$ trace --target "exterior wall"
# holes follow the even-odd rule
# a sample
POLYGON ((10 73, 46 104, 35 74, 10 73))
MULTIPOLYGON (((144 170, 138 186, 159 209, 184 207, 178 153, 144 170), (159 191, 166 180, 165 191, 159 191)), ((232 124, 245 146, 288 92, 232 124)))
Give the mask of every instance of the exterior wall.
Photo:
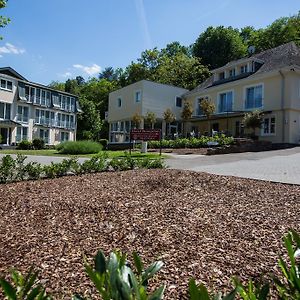
MULTIPOLYGON (((246 88, 254 85, 263 84, 263 100, 262 98, 263 107, 258 109, 265 111, 265 117, 274 116, 276 120, 275 129, 275 134, 264 135, 262 130, 258 130, 257 132, 262 140, 268 140, 277 143, 285 142, 288 143, 299 143, 300 139, 300 74, 292 71, 282 71, 282 76, 278 71, 258 76, 253 75, 247 78, 227 83, 222 84, 209 88, 204 91, 188 95, 187 99, 193 106, 196 111, 196 98, 207 97, 216 105, 216 116, 223 116, 218 112, 219 94, 228 91, 233 91, 233 111, 242 112, 250 111, 245 108, 246 88)), ((193 121, 190 126, 199 127, 199 132, 208 131, 207 121, 193 121)), ((220 131, 227 127, 226 113, 223 113, 225 119, 219 119, 215 121, 219 123, 220 131), (225 121, 226 126, 223 125, 225 121)), ((228 128, 230 132, 234 134, 235 124, 234 119, 230 118, 229 124, 232 123, 228 128)), ((240 120, 242 123, 242 116, 240 120)))
MULTIPOLYGON (((23 127, 27 128, 27 140, 31 141, 35 138, 39 138, 39 130, 49 130, 49 138, 47 144, 52 145, 57 144, 61 142, 60 137, 60 131, 69 132, 69 140, 75 140, 76 136, 76 112, 71 112, 65 111, 61 109, 56 109, 53 107, 47 107, 32 103, 28 101, 19 100, 18 89, 19 80, 11 76, 4 74, 0 74, 0 79, 6 79, 12 82, 13 86, 12 91, 6 90, 0 87, 0 103, 7 103, 11 104, 11 110, 10 117, 6 120, 0 119, 0 130, 5 128, 9 129, 9 136, 10 134, 9 144, 14 144, 18 143, 17 138, 17 127, 23 127), (56 124, 42 125, 36 125, 35 114, 37 109, 49 111, 49 115, 52 111, 56 117, 58 113, 73 116, 75 124, 75 129, 56 128, 56 124), (18 106, 28 107, 28 122, 23 122, 18 119, 18 106)), ((38 88, 49 91, 47 87, 42 87, 35 86, 38 88)), ((24 82, 25 85, 33 86, 31 84, 24 82)), ((3 144, 7 144, 7 141, 2 141, 3 144)), ((70 96, 74 98, 76 96, 70 96)))
MULTIPOLYGON (((110 142, 129 142, 129 137, 130 125, 125 131, 125 123, 131 122, 133 116, 137 113, 144 118, 148 112, 153 112, 156 114, 158 123, 160 127, 165 133, 165 125, 163 120, 163 113, 169 107, 175 115, 177 120, 180 120, 180 114, 183 108, 176 108, 176 96, 180 96, 188 90, 171 86, 157 83, 145 80, 143 80, 110 93, 109 98, 108 119, 110 130, 110 142), (141 101, 137 103, 135 100, 135 94, 137 91, 141 92, 141 101), (122 102, 121 107, 118 107, 118 98, 120 98, 122 102), (117 124, 117 128, 113 128, 114 124, 117 124)), ((142 120, 140 127, 144 129, 144 120, 142 120)))

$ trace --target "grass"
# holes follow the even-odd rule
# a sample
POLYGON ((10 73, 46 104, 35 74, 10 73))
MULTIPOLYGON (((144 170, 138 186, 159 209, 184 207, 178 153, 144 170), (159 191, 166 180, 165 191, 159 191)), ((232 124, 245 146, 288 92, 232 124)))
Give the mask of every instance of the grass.
MULTIPOLYGON (((88 158, 93 156, 96 154, 89 154, 73 155, 61 154, 57 152, 58 151, 54 149, 36 150, 20 150, 8 149, 6 150, 0 150, 0 154, 19 154, 26 155, 45 156, 76 157, 86 157, 88 158)), ((133 153, 132 151, 132 157, 143 157, 154 158, 159 156, 159 154, 157 153, 142 153, 134 151, 133 153)), ((108 155, 109 158, 118 157, 123 157, 125 156, 124 151, 105 151, 108 155)), ((167 157, 164 155, 162 155, 162 159, 163 158, 167 157)))

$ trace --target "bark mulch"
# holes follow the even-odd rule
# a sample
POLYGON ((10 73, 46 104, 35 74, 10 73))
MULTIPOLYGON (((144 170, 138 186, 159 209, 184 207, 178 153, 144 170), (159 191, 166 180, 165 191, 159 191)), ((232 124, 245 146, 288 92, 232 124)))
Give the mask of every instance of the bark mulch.
POLYGON ((277 272, 277 264, 278 256, 285 253, 282 244, 282 237, 290 227, 299 231, 300 195, 300 186, 295 186, 176 170, 139 170, 124 172, 93 174, 48 180, 15 183, 0 186, 0 275, 6 275, 11 266, 26 271, 33 263, 41 272, 39 277, 56 299, 70 299, 71 294, 78 292, 90 294, 92 286, 83 269, 83 253, 92 258, 98 249, 103 249, 106 254, 117 248, 127 252, 138 251, 147 264, 159 258, 163 260, 165 265, 154 285, 161 281, 167 284, 166 299, 185 299, 189 277, 193 277, 211 287, 224 290, 230 286, 230 278, 236 274, 243 279, 256 278, 262 273, 277 272))

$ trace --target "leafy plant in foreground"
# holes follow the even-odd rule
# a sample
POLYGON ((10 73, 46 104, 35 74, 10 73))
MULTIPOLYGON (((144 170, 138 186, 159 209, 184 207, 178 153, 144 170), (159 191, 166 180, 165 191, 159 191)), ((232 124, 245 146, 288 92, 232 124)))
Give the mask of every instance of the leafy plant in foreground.
POLYGON ((247 286, 243 286, 243 284, 236 278, 234 278, 234 282, 236 287, 236 290, 239 294, 243 300, 265 300, 269 299, 270 295, 269 293, 270 289, 270 285, 268 282, 263 284, 259 281, 256 285, 250 278, 248 285, 247 286))
POLYGON ((283 275, 283 279, 278 278, 274 277, 275 286, 282 300, 283 299, 300 299, 300 241, 300 237, 295 230, 291 230, 283 239, 286 248, 288 252, 289 261, 288 265, 280 256, 279 265, 281 269, 283 275))
POLYGON ((24 276, 17 270, 12 270, 11 272, 12 284, 3 278, 0 278, 0 285, 6 298, 9 300, 49 300, 52 298, 46 294, 45 288, 42 287, 38 282, 37 275, 38 277, 38 272, 33 272, 33 268, 30 268, 29 272, 24 276))
POLYGON ((9 182, 13 180, 14 176, 15 168, 16 164, 14 159, 9 155, 4 155, 6 156, 2 157, 0 164, 0 182, 3 183, 9 182))
MULTIPOLYGON (((155 292, 150 295, 148 294, 147 289, 148 281, 162 268, 163 264, 161 261, 154 262, 149 267, 145 269, 139 256, 135 253, 133 254, 135 267, 137 272, 136 276, 128 264, 126 259, 126 255, 118 251, 112 252, 107 259, 101 250, 96 255, 93 267, 85 261, 85 268, 89 277, 95 285, 96 288, 104 300, 127 300, 144 299, 159 300, 163 298, 165 286, 160 286, 155 292)), ((83 298, 74 298, 78 300, 83 298)))

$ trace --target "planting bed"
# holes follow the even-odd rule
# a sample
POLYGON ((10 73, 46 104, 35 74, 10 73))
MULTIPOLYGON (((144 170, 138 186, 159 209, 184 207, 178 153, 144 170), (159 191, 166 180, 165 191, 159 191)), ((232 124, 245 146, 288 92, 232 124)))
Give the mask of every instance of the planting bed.
MULTIPOLYGON (((217 289, 226 289, 230 284, 230 277, 237 275, 243 279, 254 278, 265 272, 277 272, 278 255, 285 253, 281 239, 290 227, 299 231, 300 197, 300 187, 259 181, 184 171, 170 170, 139 170, 125 172, 90 174, 77 177, 73 176, 49 180, 14 183, 0 186, 0 274, 7 274, 9 268, 14 267, 24 271, 32 264, 40 268, 42 281, 57 299, 69 299, 71 294, 77 292, 90 294, 93 288, 83 269, 83 253, 92 258, 98 249, 103 249, 106 254, 116 248, 129 253, 135 250, 139 252, 147 264, 160 258, 166 263, 156 280, 167 283, 166 299, 183 299, 187 289, 187 282, 191 276, 217 289)), ((154 285, 158 286, 158 282, 154 281, 154 285)))

